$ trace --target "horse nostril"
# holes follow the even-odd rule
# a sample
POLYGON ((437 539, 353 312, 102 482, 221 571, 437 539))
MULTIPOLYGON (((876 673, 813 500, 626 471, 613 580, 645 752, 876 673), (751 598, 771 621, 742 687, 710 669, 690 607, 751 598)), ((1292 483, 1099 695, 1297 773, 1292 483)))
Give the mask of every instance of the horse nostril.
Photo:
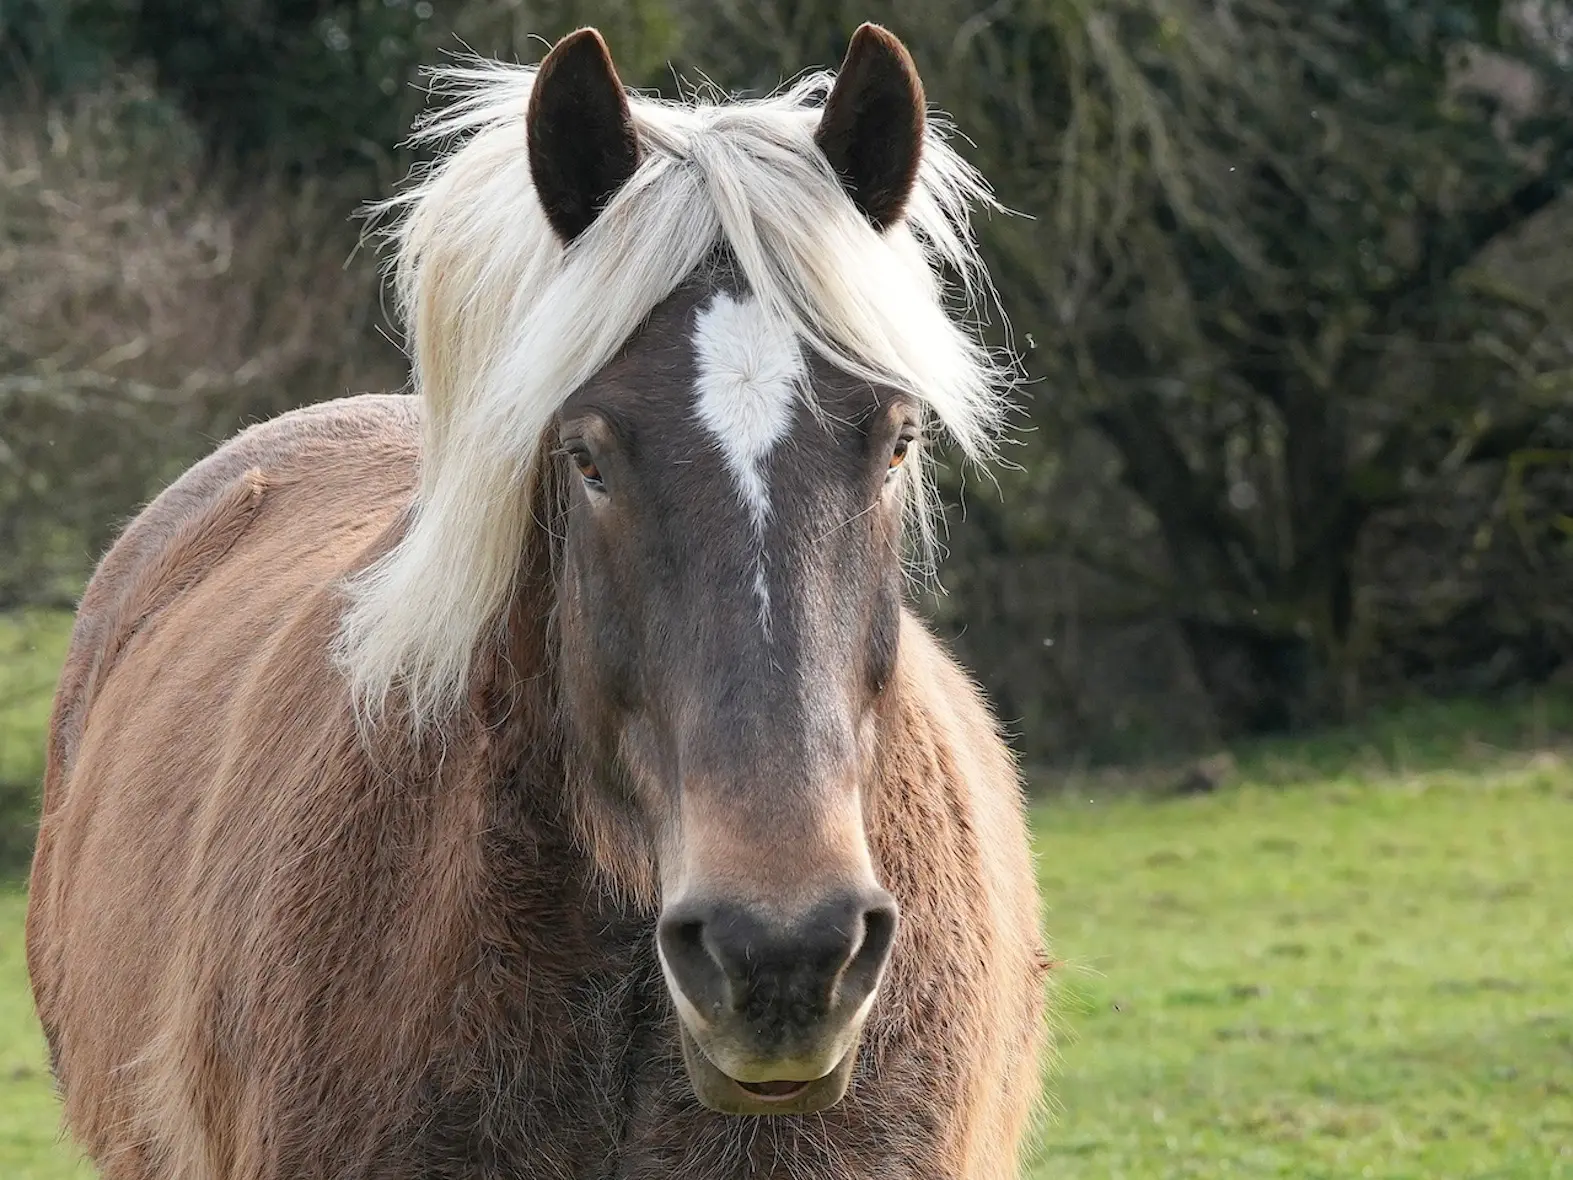
POLYGON ((666 930, 669 947, 676 949, 680 955, 685 957, 698 956, 709 957, 704 947, 703 936, 704 924, 701 920, 691 919, 671 923, 666 930))
POLYGON ((880 899, 869 904, 861 914, 862 938, 853 951, 841 978, 839 991, 841 999, 860 1004, 874 988, 889 957, 898 923, 899 911, 893 899, 882 893, 880 899))
POLYGON ((707 917, 700 910, 690 907, 678 907, 664 915, 658 923, 657 938, 662 959, 675 987, 702 1018, 708 1020, 730 1005, 729 974, 706 941, 707 917))

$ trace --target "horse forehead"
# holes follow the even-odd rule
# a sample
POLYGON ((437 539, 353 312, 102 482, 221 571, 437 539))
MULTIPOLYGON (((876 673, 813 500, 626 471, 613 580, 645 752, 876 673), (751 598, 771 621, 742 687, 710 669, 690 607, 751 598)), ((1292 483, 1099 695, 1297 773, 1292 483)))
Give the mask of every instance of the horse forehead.
POLYGON ((696 309, 691 337, 695 374, 693 403, 696 419, 722 455, 752 513, 759 519, 768 513, 765 461, 793 427, 795 404, 805 396, 808 374, 802 347, 791 327, 769 313, 762 303, 751 296, 718 289, 696 309))

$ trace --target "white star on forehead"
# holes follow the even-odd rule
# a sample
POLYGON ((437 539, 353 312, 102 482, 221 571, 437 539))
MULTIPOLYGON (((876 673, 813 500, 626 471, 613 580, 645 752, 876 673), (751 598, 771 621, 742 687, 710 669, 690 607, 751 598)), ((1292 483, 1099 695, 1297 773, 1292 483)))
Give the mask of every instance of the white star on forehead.
POLYGON ((693 339, 697 367, 696 410, 699 420, 716 443, 738 486, 739 497, 756 535, 757 551, 754 583, 762 625, 769 630, 770 596, 764 565, 764 529, 770 513, 770 497, 764 469, 765 459, 790 430, 794 400, 805 385, 807 371, 800 345, 790 328, 769 314, 757 300, 718 292, 697 315, 693 339))

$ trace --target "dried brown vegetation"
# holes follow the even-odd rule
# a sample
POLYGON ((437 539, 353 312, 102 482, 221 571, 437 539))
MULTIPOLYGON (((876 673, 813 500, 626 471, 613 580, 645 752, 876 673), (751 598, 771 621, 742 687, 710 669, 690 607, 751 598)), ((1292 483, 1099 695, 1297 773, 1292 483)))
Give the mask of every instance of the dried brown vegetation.
POLYGON ((86 569, 130 512, 191 458, 244 422, 354 388, 398 386, 403 377, 397 352, 376 334, 376 283, 371 264, 352 259, 345 200, 336 193, 209 166, 193 130, 143 83, 132 81, 39 109, 0 113, 0 404, 0 552, 0 608, 70 602, 86 569))

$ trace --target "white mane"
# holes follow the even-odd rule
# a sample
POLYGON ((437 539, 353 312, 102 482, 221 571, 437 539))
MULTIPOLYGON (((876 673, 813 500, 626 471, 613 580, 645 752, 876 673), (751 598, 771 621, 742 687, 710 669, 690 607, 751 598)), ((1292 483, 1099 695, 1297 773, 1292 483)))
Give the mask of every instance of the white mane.
MULTIPOLYGON (((505 609, 528 534, 539 444, 562 402, 607 363, 652 311, 724 240, 755 297, 810 347, 850 372, 911 392, 974 460, 991 454, 1011 371, 945 310, 940 270, 951 269, 968 310, 990 291, 968 220, 970 206, 995 207, 984 180, 946 143, 944 129, 929 120, 918 181, 902 224, 878 233, 855 208, 812 139, 831 77, 818 74, 771 98, 748 102, 675 104, 630 97, 644 156, 634 176, 590 227, 566 250, 549 226, 532 187, 524 118, 536 69, 484 62, 441 71, 438 88, 454 101, 419 129, 418 139, 455 144, 414 186, 381 208, 396 215, 395 293, 412 337, 415 385, 425 402, 420 484, 407 533, 394 550, 353 580, 335 651, 364 718, 379 714, 395 686, 403 686, 416 724, 437 718, 464 700, 473 655, 505 609)), ((913 478, 914 515, 926 550, 932 534, 922 478, 913 478)))

